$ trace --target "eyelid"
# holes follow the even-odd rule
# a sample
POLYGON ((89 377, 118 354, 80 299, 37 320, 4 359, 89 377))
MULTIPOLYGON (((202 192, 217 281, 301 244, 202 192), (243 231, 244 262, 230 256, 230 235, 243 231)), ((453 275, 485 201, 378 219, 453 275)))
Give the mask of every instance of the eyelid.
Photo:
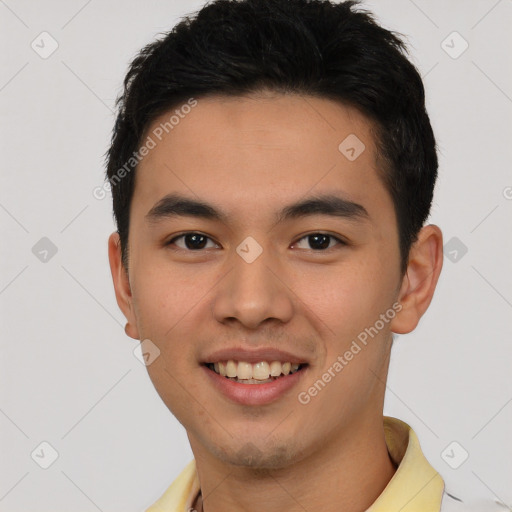
MULTIPOLYGON (((331 238, 337 241, 339 246, 347 246, 350 244, 346 240, 338 235, 335 235, 327 232, 317 231, 313 231, 300 236, 292 245, 296 244, 305 238, 315 235, 323 235, 331 238)), ((313 252, 317 252, 319 253, 326 252, 330 250, 335 248, 336 246, 321 250, 308 249, 313 252)))
MULTIPOLYGON (((188 235, 200 235, 206 238, 211 241, 215 244, 219 246, 219 244, 211 237, 199 231, 186 231, 179 234, 174 235, 169 241, 165 242, 164 246, 169 246, 174 244, 176 240, 177 240, 188 235)), ((188 249, 184 249, 180 247, 177 247, 176 251, 179 250, 189 252, 201 252, 205 249, 194 250, 188 249)))

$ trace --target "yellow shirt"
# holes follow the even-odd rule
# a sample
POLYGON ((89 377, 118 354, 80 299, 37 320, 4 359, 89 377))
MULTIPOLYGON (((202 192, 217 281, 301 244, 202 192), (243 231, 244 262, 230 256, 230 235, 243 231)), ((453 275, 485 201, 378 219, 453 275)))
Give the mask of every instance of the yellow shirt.
MULTIPOLYGON (((444 488, 444 483, 440 475, 431 466, 423 454, 417 437, 411 427, 404 422, 395 418, 384 416, 384 428, 386 444, 391 458, 398 467, 395 473, 382 493, 366 512, 437 512, 441 510, 444 488)), ((190 512, 200 490, 199 481, 194 460, 192 460, 165 492, 146 512, 190 512)))

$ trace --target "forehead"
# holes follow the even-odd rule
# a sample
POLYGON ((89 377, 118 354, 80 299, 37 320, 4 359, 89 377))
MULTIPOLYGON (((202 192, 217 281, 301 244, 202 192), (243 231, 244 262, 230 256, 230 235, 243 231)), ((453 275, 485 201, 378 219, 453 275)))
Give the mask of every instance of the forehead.
POLYGON ((167 193, 176 191, 203 198, 215 198, 216 202, 256 211, 276 203, 283 204, 311 193, 326 193, 333 189, 340 190, 353 201, 369 203, 369 209, 380 207, 392 207, 389 196, 378 178, 371 121, 355 109, 324 98, 273 93, 238 97, 212 97, 198 98, 193 108, 182 108, 178 105, 153 121, 145 133, 156 144, 138 166, 136 177, 135 194, 139 204, 145 204, 148 210, 167 193))

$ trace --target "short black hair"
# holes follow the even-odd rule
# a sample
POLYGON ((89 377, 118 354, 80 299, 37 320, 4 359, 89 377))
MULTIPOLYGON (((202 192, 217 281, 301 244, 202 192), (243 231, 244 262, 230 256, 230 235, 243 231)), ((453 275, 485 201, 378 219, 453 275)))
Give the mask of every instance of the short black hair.
POLYGON ((406 271, 410 249, 430 212, 438 165, 435 138, 425 106, 425 92, 420 74, 407 57, 407 48, 402 35, 381 27, 370 12, 360 9, 358 1, 333 2, 326 0, 215 0, 192 15, 183 18, 174 28, 143 48, 131 63, 124 81, 124 89, 117 101, 117 115, 110 146, 106 153, 107 175, 112 191, 114 216, 117 224, 124 264, 126 268, 131 201, 133 194, 137 161, 133 156, 140 146, 146 130, 155 118, 193 97, 199 98, 211 95, 240 96, 265 90, 327 98, 355 108, 370 119, 377 149, 378 172, 393 200, 398 227, 402 275, 406 271))

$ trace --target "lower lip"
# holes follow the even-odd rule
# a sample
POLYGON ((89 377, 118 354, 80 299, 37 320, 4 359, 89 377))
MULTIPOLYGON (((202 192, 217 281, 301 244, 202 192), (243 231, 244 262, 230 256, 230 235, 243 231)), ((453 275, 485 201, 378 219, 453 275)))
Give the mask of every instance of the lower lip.
POLYGON ((246 405, 261 405, 270 403, 276 401, 297 384, 307 370, 307 366, 298 371, 278 378, 270 382, 262 384, 245 384, 234 381, 220 375, 203 365, 203 369, 216 387, 220 391, 231 400, 239 404, 246 405))

